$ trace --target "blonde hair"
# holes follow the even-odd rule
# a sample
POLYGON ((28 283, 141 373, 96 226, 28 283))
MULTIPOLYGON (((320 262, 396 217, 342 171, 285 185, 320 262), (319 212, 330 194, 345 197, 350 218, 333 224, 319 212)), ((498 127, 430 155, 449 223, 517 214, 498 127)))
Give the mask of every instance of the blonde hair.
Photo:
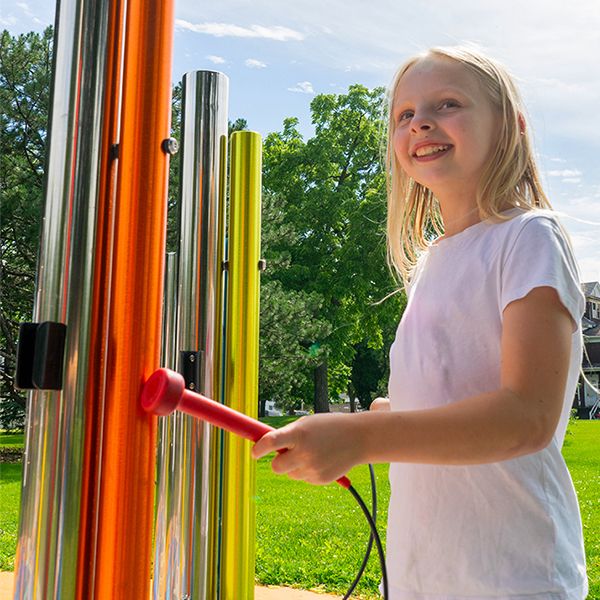
POLYGON ((438 57, 450 59, 460 63, 478 79, 493 106, 497 109, 500 120, 499 139, 488 162, 484 167, 477 191, 477 203, 480 219, 507 220, 501 211, 517 206, 527 210, 538 208, 553 209, 542 187, 538 170, 534 160, 531 141, 524 120, 524 112, 518 90, 505 67, 474 49, 459 46, 455 47, 436 47, 407 61, 397 72, 389 91, 389 117, 386 158, 388 194, 387 239, 389 264, 405 287, 409 283, 419 255, 428 247, 426 232, 432 228, 437 235, 443 234, 443 224, 438 201, 429 189, 413 180, 403 171, 394 154, 393 141, 395 130, 392 106, 397 87, 404 74, 414 65, 425 58, 438 57))

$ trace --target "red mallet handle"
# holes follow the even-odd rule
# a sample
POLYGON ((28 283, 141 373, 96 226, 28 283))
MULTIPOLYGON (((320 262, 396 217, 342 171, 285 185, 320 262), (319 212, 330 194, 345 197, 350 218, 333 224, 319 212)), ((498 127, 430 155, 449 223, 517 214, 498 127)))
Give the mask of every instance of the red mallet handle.
MULTIPOLYGON (((226 406, 185 388, 184 378, 177 372, 167 369, 159 369, 152 374, 143 387, 141 401, 142 407, 148 412, 163 416, 171 413, 176 409, 206 421, 218 427, 255 442, 274 428, 226 406)), ((342 477, 336 481, 345 488, 349 488, 351 484, 347 477, 342 477)))

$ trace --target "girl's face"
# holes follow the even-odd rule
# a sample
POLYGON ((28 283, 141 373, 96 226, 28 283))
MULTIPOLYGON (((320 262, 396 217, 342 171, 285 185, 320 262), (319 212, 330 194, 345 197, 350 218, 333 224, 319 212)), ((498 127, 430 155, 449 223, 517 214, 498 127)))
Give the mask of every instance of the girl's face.
POLYGON ((443 200, 445 195, 458 194, 470 202, 474 197, 482 171, 490 156, 498 137, 500 118, 476 77, 457 61, 441 57, 428 57, 412 65, 401 78, 396 88, 392 108, 393 128, 393 148, 399 164, 410 177, 431 190, 438 199, 443 200))

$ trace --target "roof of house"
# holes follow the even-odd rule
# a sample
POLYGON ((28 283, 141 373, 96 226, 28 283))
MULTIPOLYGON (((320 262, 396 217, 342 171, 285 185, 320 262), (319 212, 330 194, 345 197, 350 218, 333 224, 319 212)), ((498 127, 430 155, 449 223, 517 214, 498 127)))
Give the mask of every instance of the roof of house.
POLYGON ((592 296, 600 298, 600 283, 596 281, 591 282, 586 282, 581 284, 585 297, 592 296))

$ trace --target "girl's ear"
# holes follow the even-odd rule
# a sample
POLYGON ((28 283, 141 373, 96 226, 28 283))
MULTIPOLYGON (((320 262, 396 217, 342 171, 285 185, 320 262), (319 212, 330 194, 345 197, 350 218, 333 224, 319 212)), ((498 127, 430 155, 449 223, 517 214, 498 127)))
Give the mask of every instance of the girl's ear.
POLYGON ((519 130, 521 135, 524 135, 526 130, 526 124, 525 119, 522 113, 520 111, 518 114, 518 118, 519 130))

